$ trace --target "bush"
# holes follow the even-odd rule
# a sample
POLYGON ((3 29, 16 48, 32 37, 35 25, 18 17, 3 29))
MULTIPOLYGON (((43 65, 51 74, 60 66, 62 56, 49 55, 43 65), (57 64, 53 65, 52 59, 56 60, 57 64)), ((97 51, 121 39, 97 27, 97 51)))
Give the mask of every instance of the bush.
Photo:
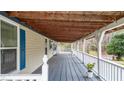
POLYGON ((107 53, 110 54, 117 56, 116 58, 118 61, 122 59, 121 58, 124 54, 124 33, 122 34, 115 35, 107 46, 107 53))

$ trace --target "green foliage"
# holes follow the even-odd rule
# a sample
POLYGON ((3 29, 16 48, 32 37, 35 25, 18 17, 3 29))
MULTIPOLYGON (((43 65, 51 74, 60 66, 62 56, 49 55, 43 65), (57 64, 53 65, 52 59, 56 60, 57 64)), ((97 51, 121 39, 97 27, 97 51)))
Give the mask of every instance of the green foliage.
POLYGON ((117 56, 117 60, 120 60, 121 58, 124 54, 124 33, 116 35, 115 35, 107 46, 107 52, 108 54, 112 54, 117 56))
MULTIPOLYGON (((92 44, 91 46, 91 50, 97 51, 95 50, 97 50, 96 45, 97 44, 92 44)), ((92 42, 91 41, 91 43, 92 43, 92 42)))
POLYGON ((88 63, 86 67, 87 67, 88 71, 91 72, 95 65, 95 63, 88 63))
POLYGON ((61 42, 59 45, 59 47, 61 48, 61 52, 62 51, 68 52, 71 51, 71 43, 65 43, 61 42))

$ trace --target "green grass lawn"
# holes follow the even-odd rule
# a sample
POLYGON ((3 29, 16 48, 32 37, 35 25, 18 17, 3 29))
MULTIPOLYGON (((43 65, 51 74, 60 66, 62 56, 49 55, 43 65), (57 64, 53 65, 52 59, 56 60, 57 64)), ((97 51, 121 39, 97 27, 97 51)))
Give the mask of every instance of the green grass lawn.
POLYGON ((111 60, 113 61, 120 64, 124 65, 124 57, 121 57, 123 58, 119 61, 115 60, 111 60))
POLYGON ((90 55, 97 56, 97 51, 94 51, 90 50, 89 53, 90 55))
MULTIPOLYGON (((120 64, 124 65, 124 57, 121 57, 123 58, 119 61, 115 60, 112 60, 112 61, 117 63, 120 64)), ((89 53, 90 55, 97 56, 97 51, 94 51, 90 50, 89 53)))

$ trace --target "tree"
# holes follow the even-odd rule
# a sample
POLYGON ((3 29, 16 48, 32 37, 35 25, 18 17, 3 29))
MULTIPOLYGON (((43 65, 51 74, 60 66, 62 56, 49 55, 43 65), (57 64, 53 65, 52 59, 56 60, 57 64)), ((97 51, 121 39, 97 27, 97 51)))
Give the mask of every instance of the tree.
POLYGON ((124 54, 124 33, 116 35, 111 39, 110 43, 107 45, 107 52, 108 54, 112 54, 118 57, 115 58, 118 60, 118 61, 122 59, 121 58, 124 54))

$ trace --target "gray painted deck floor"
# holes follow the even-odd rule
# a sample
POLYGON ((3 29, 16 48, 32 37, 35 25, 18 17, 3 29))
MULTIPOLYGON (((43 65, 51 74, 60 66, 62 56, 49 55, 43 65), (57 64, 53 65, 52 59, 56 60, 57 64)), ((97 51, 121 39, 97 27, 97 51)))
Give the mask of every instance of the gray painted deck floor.
MULTIPOLYGON (((76 56, 69 54, 58 54, 54 56, 48 61, 49 69, 49 81, 97 81, 100 79, 96 77, 95 78, 95 74, 94 76, 91 80, 91 78, 87 78, 86 75, 87 70, 86 68, 79 60, 76 56)), ((33 74, 37 74, 41 73, 41 67, 43 66, 41 66, 33 72, 33 74)))

